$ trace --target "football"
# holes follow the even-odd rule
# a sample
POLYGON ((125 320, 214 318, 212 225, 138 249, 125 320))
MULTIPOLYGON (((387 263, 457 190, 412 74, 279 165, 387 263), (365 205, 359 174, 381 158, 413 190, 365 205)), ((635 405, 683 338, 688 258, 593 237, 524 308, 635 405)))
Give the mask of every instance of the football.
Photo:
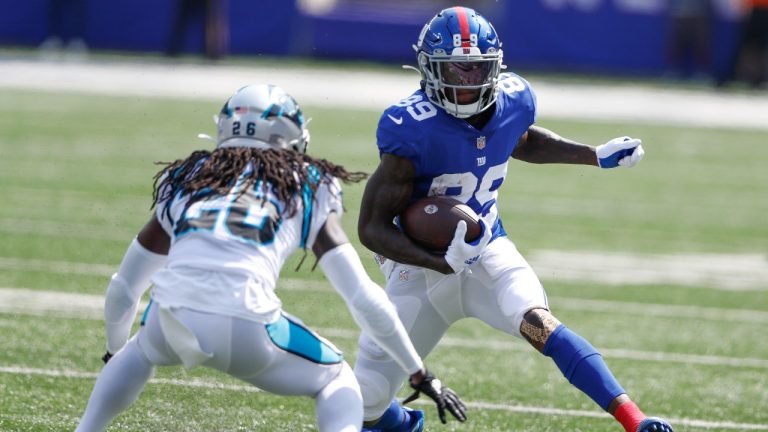
POLYGON ((465 241, 470 242, 476 239, 481 235, 482 231, 478 215, 468 206, 453 198, 442 196, 434 196, 420 199, 409 206, 400 216, 400 223, 404 233, 415 242, 427 249, 439 252, 446 251, 453 238, 457 223, 463 219, 467 225, 467 232, 465 236, 465 241))

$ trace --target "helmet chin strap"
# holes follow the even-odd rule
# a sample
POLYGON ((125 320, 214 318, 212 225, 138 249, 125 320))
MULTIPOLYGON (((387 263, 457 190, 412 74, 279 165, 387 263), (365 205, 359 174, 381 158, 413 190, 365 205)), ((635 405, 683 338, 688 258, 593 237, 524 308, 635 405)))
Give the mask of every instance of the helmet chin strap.
POLYGON ((447 91, 452 91, 454 100, 458 100, 458 95, 455 88, 445 88, 441 90, 443 99, 442 104, 446 112, 458 118, 466 119, 483 111, 480 107, 482 96, 482 91, 479 92, 477 100, 475 102, 468 104, 460 104, 450 101, 447 96, 447 91))
POLYGON ((450 114, 458 118, 465 119, 477 114, 483 110, 479 110, 479 99, 477 102, 470 104, 457 104, 446 101, 444 104, 445 110, 450 114))

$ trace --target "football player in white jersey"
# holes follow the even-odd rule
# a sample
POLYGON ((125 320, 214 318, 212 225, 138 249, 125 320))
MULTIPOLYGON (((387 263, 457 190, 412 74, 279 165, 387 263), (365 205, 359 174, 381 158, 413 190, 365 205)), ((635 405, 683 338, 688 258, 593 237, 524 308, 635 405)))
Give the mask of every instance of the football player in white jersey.
MULTIPOLYGON (((640 140, 620 136, 596 148, 571 141, 535 125, 536 98, 528 82, 514 73, 502 73, 502 51, 498 36, 489 22, 470 8, 454 7, 441 11, 423 28, 416 45, 418 69, 421 74, 421 88, 382 113, 376 134, 381 162, 364 189, 358 229, 361 242, 375 253, 387 279, 387 290, 420 355, 428 356, 451 324, 465 317, 475 317, 492 327, 525 340, 556 363, 568 380, 613 416, 627 432, 672 432, 670 424, 661 419, 644 415, 619 384, 597 351, 589 342, 562 324, 550 311, 545 293, 538 277, 507 236, 495 204, 511 158, 533 163, 572 163, 610 168, 636 165, 644 156, 640 140), (450 196, 468 205, 482 218, 484 235, 472 243, 465 243, 466 224, 460 221, 445 255, 429 251, 412 242, 392 221, 413 202, 426 196, 450 196)), ((393 398, 406 376, 396 362, 367 332, 362 332, 355 370, 364 398, 366 430, 382 432, 414 431, 414 419, 422 420, 423 412, 406 410, 393 398)))
POLYGON ((352 370, 332 344, 283 311, 275 290, 279 272, 286 259, 299 248, 311 248, 329 281, 346 302, 354 319, 400 366, 415 390, 433 399, 442 418, 446 410, 463 419, 465 408, 458 397, 425 368, 383 290, 371 281, 341 227, 342 201, 339 181, 356 182, 366 177, 364 173, 346 171, 342 166, 304 154, 310 138, 303 115, 294 99, 281 89, 267 84, 242 87, 225 103, 218 118, 218 145, 214 151, 195 151, 188 157, 168 164, 155 177, 154 200, 156 212, 129 247, 106 292, 105 309, 107 343, 106 364, 96 382, 77 431, 103 431, 117 414, 134 402, 157 366, 183 364, 187 369, 200 365, 222 371, 275 394, 308 396, 315 398, 317 423, 321 431, 360 431, 362 424, 362 398, 352 370), (153 283, 151 298, 137 335, 127 340, 142 295, 153 283))

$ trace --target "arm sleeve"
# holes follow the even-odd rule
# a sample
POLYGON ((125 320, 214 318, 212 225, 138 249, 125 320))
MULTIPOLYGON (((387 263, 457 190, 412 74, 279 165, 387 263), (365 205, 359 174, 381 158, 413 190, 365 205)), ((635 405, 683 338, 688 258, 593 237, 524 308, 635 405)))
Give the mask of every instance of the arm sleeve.
MULTIPOLYGON (((310 204, 309 212, 310 216, 309 231, 306 244, 307 249, 311 249, 317 237, 319 231, 325 224, 329 213, 335 212, 340 215, 344 212, 342 199, 343 195, 341 186, 338 179, 331 177, 320 184, 316 192, 316 197, 310 204)), ((305 206, 304 211, 308 211, 305 206)))
POLYGON ((166 263, 166 255, 156 254, 143 247, 135 238, 125 253, 118 271, 113 275, 106 292, 104 313, 106 334, 106 348, 108 352, 115 353, 121 349, 127 341, 139 304, 142 295, 150 287, 150 277, 166 263))
POLYGON ((349 307, 353 317, 362 330, 371 336, 383 350, 387 352, 407 373, 412 374, 422 369, 423 363, 412 344, 404 327, 398 316, 394 306, 389 300, 383 290, 371 280, 365 271, 358 255, 350 243, 345 243, 325 253, 319 260, 319 264, 331 283, 344 299, 349 307))

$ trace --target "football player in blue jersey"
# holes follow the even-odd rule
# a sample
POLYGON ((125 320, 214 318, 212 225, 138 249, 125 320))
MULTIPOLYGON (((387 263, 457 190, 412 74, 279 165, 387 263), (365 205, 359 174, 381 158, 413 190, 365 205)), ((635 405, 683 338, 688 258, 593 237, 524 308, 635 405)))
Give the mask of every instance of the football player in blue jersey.
MULTIPOLYGON (((422 88, 383 112, 376 132, 381 161, 365 187, 358 227, 360 240, 375 253, 387 280, 386 290, 420 355, 428 356, 451 324, 465 317, 478 318, 492 327, 528 341, 536 350, 551 358, 569 381, 617 419, 627 432, 673 431, 666 420, 646 416, 628 396, 593 345, 561 323, 550 311, 545 292, 536 274, 506 235, 496 205, 498 190, 506 176, 509 158, 532 163, 560 163, 590 165, 603 168, 632 167, 644 157, 640 140, 621 136, 596 147, 581 144, 534 125, 536 117, 536 98, 528 81, 513 73, 503 73, 501 44, 491 23, 470 8, 454 7, 441 11, 425 25, 415 46, 422 88), (413 243, 392 221, 414 200, 427 196, 450 196, 470 206, 481 218, 484 233, 472 243, 465 243, 466 223, 459 221, 454 238, 444 255, 437 255, 413 243)), ((424 413, 406 409, 393 399, 407 374, 366 334, 361 334, 355 371, 364 397, 365 431, 419 431, 424 413)))

